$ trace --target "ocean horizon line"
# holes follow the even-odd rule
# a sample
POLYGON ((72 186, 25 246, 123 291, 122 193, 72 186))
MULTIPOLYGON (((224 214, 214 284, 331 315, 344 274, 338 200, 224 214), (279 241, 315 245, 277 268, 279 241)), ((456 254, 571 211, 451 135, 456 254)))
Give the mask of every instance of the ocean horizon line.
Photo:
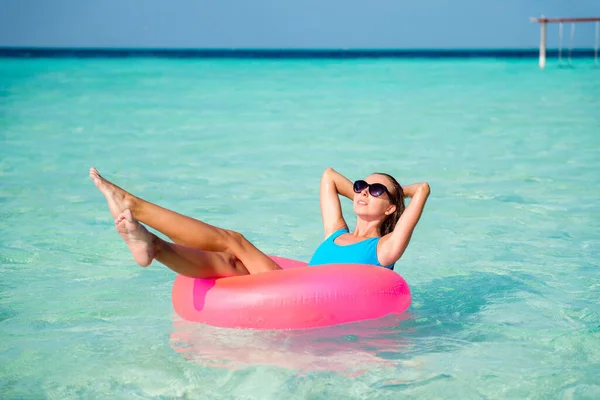
MULTIPOLYGON (((427 59, 452 58, 539 58, 539 48, 442 48, 438 49, 430 48, 195 48, 125 47, 121 48, 113 47, 34 47, 0 46, 0 58, 142 58, 146 57, 165 58, 225 58, 294 59, 329 58, 333 59, 368 58, 423 58, 427 59)), ((594 49, 586 48, 571 49, 571 58, 594 57, 594 49)), ((550 48, 546 52, 547 57, 554 57, 558 55, 558 49, 550 48)), ((563 55, 567 55, 569 50, 563 49, 563 55)))

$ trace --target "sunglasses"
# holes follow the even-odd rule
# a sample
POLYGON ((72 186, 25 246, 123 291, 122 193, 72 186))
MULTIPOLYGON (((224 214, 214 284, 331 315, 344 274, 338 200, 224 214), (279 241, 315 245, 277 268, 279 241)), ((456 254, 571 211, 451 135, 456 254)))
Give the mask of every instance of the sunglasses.
POLYGON ((354 182, 353 189, 355 193, 360 193, 368 188, 371 196, 375 197, 379 197, 385 193, 387 193, 389 197, 391 195, 385 185, 379 183, 369 184, 363 180, 358 180, 354 182))

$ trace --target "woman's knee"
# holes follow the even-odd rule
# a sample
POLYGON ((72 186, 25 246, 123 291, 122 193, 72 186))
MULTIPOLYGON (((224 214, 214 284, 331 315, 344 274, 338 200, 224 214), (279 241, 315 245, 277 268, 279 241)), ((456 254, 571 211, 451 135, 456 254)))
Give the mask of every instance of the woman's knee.
POLYGON ((230 253, 236 254, 236 252, 247 247, 250 242, 240 233, 235 231, 229 230, 224 230, 224 234, 225 246, 230 253))
POLYGON ((226 251, 234 256, 239 260, 244 260, 242 265, 245 271, 249 264, 250 268, 246 271, 251 274, 281 269, 281 267, 266 255, 259 250, 239 232, 228 230, 226 232, 227 238, 227 243, 226 251))

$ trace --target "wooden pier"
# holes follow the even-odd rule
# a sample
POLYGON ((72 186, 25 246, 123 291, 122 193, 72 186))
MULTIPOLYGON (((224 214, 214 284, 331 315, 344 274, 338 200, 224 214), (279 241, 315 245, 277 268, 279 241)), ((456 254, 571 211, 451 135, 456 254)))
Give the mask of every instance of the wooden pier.
POLYGON ((539 59, 539 67, 544 70, 546 63, 546 40, 547 32, 546 28, 548 23, 561 23, 559 32, 561 43, 562 41, 562 23, 572 23, 571 36, 574 34, 574 23, 590 23, 595 22, 596 26, 595 35, 594 57, 597 64, 598 59, 598 52, 600 32, 600 17, 569 18, 547 18, 543 16, 539 18, 530 18, 531 22, 540 23, 540 36, 539 59))

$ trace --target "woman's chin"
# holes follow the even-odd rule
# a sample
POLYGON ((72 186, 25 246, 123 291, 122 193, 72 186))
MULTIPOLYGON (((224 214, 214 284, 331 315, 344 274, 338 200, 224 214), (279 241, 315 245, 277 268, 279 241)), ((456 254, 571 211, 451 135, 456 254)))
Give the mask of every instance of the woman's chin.
POLYGON ((367 219, 369 220, 372 219, 374 215, 370 212, 369 211, 367 206, 363 205, 357 205, 354 207, 354 211, 358 218, 367 219))

